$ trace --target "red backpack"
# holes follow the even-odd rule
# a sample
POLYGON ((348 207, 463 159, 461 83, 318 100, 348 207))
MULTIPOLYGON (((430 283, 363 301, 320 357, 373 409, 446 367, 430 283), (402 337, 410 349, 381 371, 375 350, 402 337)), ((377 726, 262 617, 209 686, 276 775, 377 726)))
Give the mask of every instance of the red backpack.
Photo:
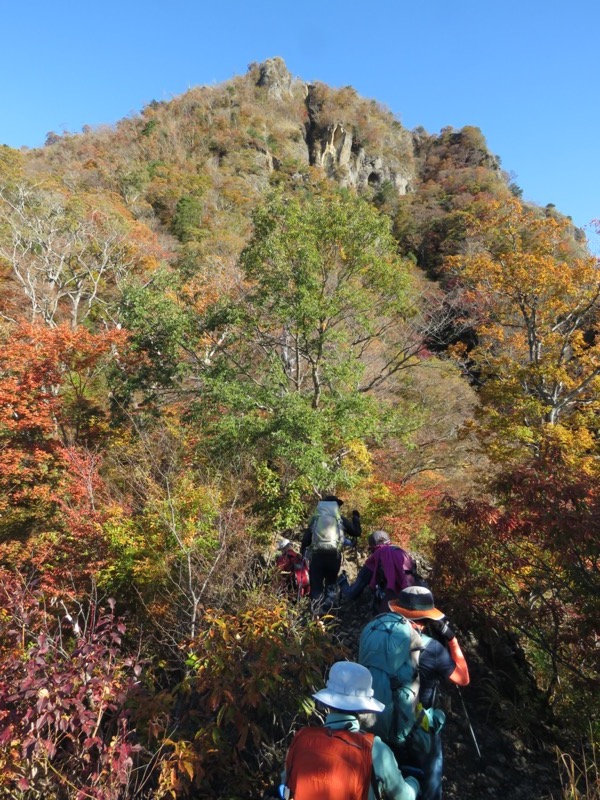
POLYGON ((294 800, 367 800, 371 784, 373 735, 324 727, 305 727, 297 732, 289 748, 286 760, 286 783, 294 800))
POLYGON ((308 561, 299 554, 291 549, 277 557, 276 564, 284 577, 286 583, 291 590, 296 594, 298 598, 308 595, 310 590, 309 571, 308 561))

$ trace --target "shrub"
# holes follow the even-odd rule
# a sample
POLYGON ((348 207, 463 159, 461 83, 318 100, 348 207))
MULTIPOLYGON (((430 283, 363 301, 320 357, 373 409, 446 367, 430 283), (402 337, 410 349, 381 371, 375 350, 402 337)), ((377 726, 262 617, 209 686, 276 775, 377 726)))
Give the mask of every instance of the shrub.
POLYGON ((45 608, 43 596, 21 584, 14 575, 3 573, 0 588, 0 599, 3 609, 0 619, 0 656, 2 660, 2 678, 0 682, 0 788, 12 797, 45 798, 73 797, 115 800, 121 796, 132 778, 133 758, 140 748, 133 741, 125 705, 135 692, 142 667, 122 655, 122 638, 126 626, 114 615, 114 601, 109 601, 110 609, 104 610, 91 603, 85 615, 71 615, 63 603, 55 602, 52 612, 45 608), (59 604, 65 609, 63 616, 58 613, 59 604))
POLYGON ((196 732, 192 741, 172 742, 172 757, 163 762, 163 784, 181 795, 195 787, 194 797, 220 797, 236 798, 254 796, 260 788, 263 747, 272 748, 273 744, 285 740, 290 730, 299 719, 305 724, 314 707, 309 693, 321 687, 326 667, 345 654, 318 625, 301 620, 301 612, 278 599, 264 596, 248 599, 246 607, 233 616, 211 608, 205 611, 203 630, 193 644, 188 663, 191 673, 189 680, 182 688, 188 726, 196 732))

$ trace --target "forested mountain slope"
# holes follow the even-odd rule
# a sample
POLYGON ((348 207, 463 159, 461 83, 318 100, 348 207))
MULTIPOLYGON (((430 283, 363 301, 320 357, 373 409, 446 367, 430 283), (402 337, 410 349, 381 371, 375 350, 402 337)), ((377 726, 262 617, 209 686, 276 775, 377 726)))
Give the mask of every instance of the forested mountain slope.
POLYGON ((499 728, 518 725, 544 749, 559 744, 584 769, 580 745, 597 739, 599 654, 595 623, 600 609, 598 423, 600 378, 598 269, 580 232, 556 208, 527 206, 477 128, 408 131, 389 111, 355 92, 297 80, 274 58, 219 86, 195 88, 169 102, 155 102, 113 127, 49 136, 41 150, 0 149, 0 592, 0 786, 6 797, 253 797, 295 729, 312 717, 311 693, 335 658, 356 656, 332 629, 313 623, 303 606, 288 602, 273 577, 273 551, 278 533, 297 540, 319 494, 335 492, 361 511, 365 531, 382 527, 429 565, 431 586, 485 664, 476 697, 488 694, 499 728), (506 673, 506 652, 512 653, 514 672, 506 673))

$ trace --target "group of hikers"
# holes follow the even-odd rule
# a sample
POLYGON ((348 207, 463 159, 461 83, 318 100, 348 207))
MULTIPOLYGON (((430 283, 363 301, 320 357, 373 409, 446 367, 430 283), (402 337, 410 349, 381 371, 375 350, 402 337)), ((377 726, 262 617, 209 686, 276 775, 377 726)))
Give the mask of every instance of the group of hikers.
POLYGON ((303 535, 299 554, 288 539, 280 539, 277 563, 289 587, 300 597, 309 595, 315 616, 331 610, 337 600, 352 602, 369 586, 373 596, 373 617, 361 630, 357 661, 338 661, 330 667, 326 686, 312 695, 325 715, 323 726, 302 728, 295 734, 288 751, 280 784, 265 796, 296 800, 442 800, 443 757, 441 731, 445 721, 444 711, 435 707, 439 684, 447 680, 460 687, 469 684, 468 666, 453 629, 443 612, 436 607, 430 588, 418 576, 415 561, 404 549, 392 543, 388 534, 378 529, 368 537, 369 556, 351 585, 341 569, 343 547, 354 544, 361 533, 360 513, 353 511, 351 520, 341 515, 342 500, 327 494, 319 503, 303 535))

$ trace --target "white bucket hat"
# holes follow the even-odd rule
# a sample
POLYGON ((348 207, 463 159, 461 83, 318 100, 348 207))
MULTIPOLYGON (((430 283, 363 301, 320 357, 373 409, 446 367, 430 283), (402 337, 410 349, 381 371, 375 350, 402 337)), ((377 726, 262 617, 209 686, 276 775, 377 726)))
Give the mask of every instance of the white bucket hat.
POLYGON ((289 540, 285 538, 280 538, 277 543, 277 550, 282 551, 291 544, 290 540, 289 540))
POLYGON ((374 698, 371 674, 367 668, 355 662, 342 662, 335 662, 330 670, 326 687, 312 695, 316 699, 332 709, 351 712, 382 712, 386 706, 374 698))

